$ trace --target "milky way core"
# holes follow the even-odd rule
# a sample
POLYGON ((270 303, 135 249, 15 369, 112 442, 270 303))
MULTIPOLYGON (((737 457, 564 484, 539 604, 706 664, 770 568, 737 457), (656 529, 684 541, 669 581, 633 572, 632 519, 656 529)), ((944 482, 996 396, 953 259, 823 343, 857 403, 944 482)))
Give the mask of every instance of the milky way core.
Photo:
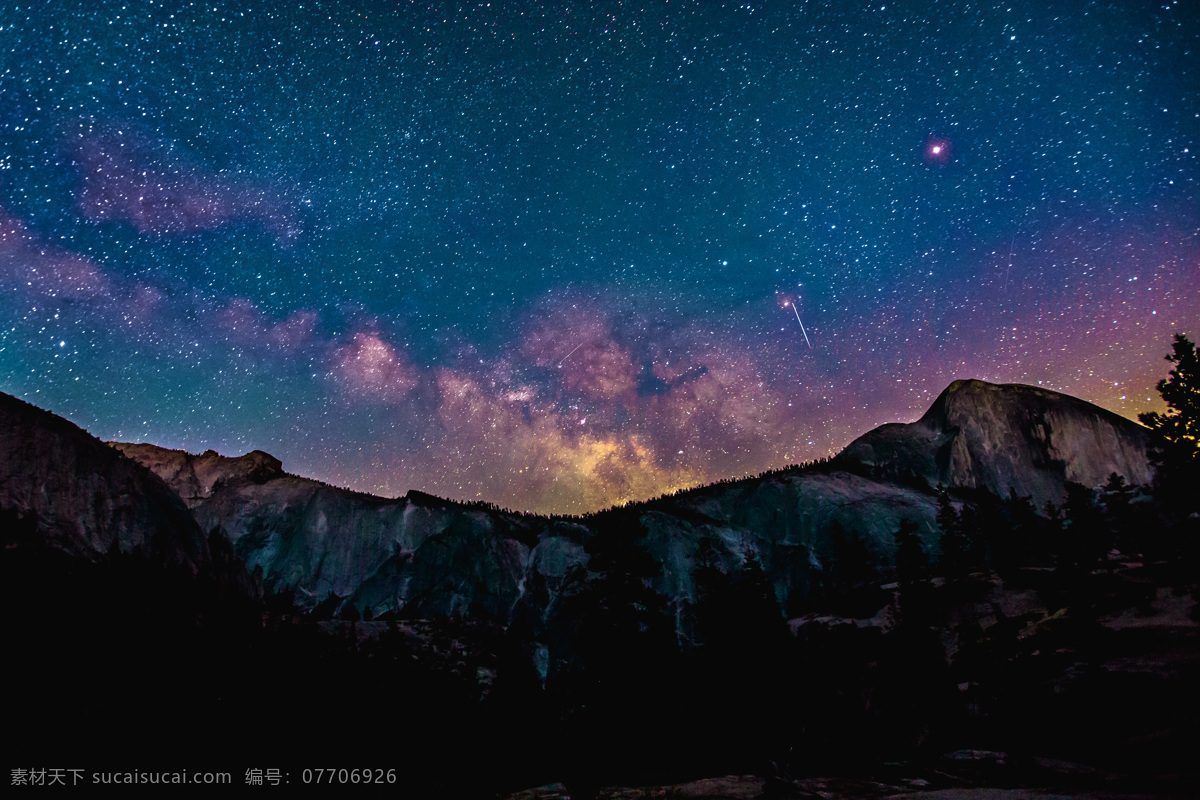
POLYGON ((826 3, 359 3, 91 2, 0 3, 0 389, 67 417, 103 438, 235 454, 258 448, 279 456, 287 470, 364 491, 396 496, 410 489, 540 511, 580 511, 826 456, 877 424, 915 418, 957 377, 1026 383, 1067 391, 1130 417, 1155 405, 1173 333, 1200 335, 1198 16, 1183 4, 1016 1, 965 5, 826 3))

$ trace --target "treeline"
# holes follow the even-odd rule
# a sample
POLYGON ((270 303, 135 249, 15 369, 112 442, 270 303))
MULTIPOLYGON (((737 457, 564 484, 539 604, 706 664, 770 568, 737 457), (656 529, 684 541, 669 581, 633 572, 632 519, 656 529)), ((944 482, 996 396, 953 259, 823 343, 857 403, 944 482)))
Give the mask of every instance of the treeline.
POLYGON ((774 478, 816 473, 826 473, 838 467, 832 458, 822 458, 736 477, 723 478, 703 485, 682 488, 643 500, 631 500, 605 509, 577 514, 545 514, 511 509, 490 501, 481 500, 455 501, 416 491, 409 491, 410 495, 431 502, 460 507, 468 510, 495 513, 522 519, 585 524, 597 518, 615 511, 645 510, 655 508, 666 502, 689 497, 703 496, 718 489, 734 485, 774 478))

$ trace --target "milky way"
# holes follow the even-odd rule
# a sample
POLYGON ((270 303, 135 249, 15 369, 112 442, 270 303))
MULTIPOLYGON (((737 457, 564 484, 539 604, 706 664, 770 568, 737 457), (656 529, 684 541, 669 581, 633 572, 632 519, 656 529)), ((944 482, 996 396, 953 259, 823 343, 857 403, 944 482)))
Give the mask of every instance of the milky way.
POLYGON ((0 388, 71 419, 100 437, 235 454, 258 447, 280 457, 288 470, 387 496, 413 489, 522 509, 574 512, 826 456, 880 422, 914 419, 953 378, 1029 383, 1075 394, 1128 416, 1154 407, 1173 332, 1200 338, 1199 13, 1186 3, 718 3, 152 3, 0 3, 0 388))

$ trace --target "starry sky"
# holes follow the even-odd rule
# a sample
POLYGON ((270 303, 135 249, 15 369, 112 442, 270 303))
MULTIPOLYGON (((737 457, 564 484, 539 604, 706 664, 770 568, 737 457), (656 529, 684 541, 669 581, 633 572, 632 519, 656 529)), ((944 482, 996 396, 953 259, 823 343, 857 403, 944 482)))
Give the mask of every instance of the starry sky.
POLYGON ((67 417, 102 438, 232 454, 266 449, 292 472, 391 497, 412 489, 526 510, 574 512, 827 456, 881 422, 914 420, 954 378, 1035 384, 1074 394, 1130 417, 1154 407, 1174 332, 1200 337, 1200 8, 1185 2, 718 2, 182 2, 0 2, 0 389, 67 417))

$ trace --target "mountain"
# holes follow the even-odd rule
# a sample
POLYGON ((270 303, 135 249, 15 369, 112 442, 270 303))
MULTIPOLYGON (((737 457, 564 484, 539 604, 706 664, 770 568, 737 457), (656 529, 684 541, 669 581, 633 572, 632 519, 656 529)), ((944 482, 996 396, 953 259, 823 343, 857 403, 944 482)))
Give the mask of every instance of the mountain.
POLYGON ((179 496, 152 472, 66 420, 6 394, 0 393, 0 509, 10 518, 32 526, 40 543, 91 560, 115 549, 125 553, 138 551, 158 562, 196 566, 209 560, 207 540, 179 496))
POLYGON ((468 610, 493 618, 505 618, 514 604, 539 537, 554 527, 546 519, 474 509, 414 491, 400 499, 387 499, 343 489, 283 472, 278 461, 258 451, 233 459, 210 452, 198 456, 145 444, 116 444, 112 446, 150 468, 188 501, 198 523, 204 530, 222 529, 229 537, 248 568, 262 567, 268 591, 296 591, 298 602, 312 605, 334 595, 379 614, 406 605, 419 616, 447 616, 468 610))
POLYGON ((315 604, 335 595, 376 615, 401 609, 420 617, 466 614, 506 622, 529 588, 542 587, 547 593, 537 605, 550 604, 570 574, 587 567, 587 548, 597 529, 617 524, 637 534, 662 571, 655 588, 666 597, 685 599, 694 595, 692 576, 697 551, 706 543, 727 565, 738 565, 750 551, 758 554, 772 575, 780 602, 786 602, 799 570, 818 565, 834 548, 830 535, 836 523, 876 544, 886 555, 893 548, 892 535, 904 518, 918 522, 926 539, 935 547, 935 499, 919 490, 845 472, 825 474, 781 474, 693 491, 655 502, 578 519, 554 519, 472 507, 412 491, 402 498, 386 499, 342 489, 273 469, 271 457, 257 452, 231 459, 210 453, 197 456, 144 444, 113 446, 152 469, 187 500, 203 530, 222 529, 250 570, 261 566, 268 591, 296 591, 299 601, 315 604))
POLYGON ((597 531, 619 530, 642 546, 660 568, 653 587, 669 600, 687 602, 694 598, 697 554, 704 548, 726 569, 737 568, 751 552, 759 558, 781 606, 830 565, 838 529, 861 536, 876 564, 885 568, 894 556, 894 534, 905 519, 915 524, 927 552, 938 553, 935 485, 1031 497, 1038 508, 1062 501, 1069 480, 1095 487, 1115 471, 1134 484, 1149 483, 1148 433, 1137 424, 1081 400, 1035 387, 956 380, 915 423, 884 425, 858 438, 830 462, 686 491, 672 496, 580 518, 548 518, 450 502, 416 491, 392 500, 351 491, 287 473, 279 460, 261 450, 230 458, 211 451, 196 455, 146 444, 105 444, 68 422, 5 394, 0 399, 0 507, 19 516, 34 515, 40 535, 55 546, 77 555, 141 549, 163 559, 196 564, 208 557, 207 533, 223 531, 248 569, 261 568, 267 591, 294 592, 299 602, 310 607, 332 598, 376 615, 397 610, 420 617, 463 615, 507 623, 521 604, 544 611, 586 573, 597 531))
POLYGON ((1146 457, 1150 433, 1138 424, 1079 399, 1033 386, 992 384, 976 380, 960 380, 952 383, 917 422, 909 424, 886 424, 854 440, 837 458, 837 464, 886 477, 917 477, 937 486, 986 489, 1004 498, 1011 491, 1031 498, 1038 509, 1050 502, 1062 505, 1068 480, 1090 487, 1103 483, 1114 471, 1133 485, 1149 484, 1154 474, 1146 457))
POLYGON ((333 596, 376 615, 399 610, 420 617, 464 615, 508 623, 520 605, 543 616, 557 598, 584 578, 597 531, 616 530, 638 542, 661 569, 653 584, 657 592, 674 602, 694 600, 697 555, 703 547, 726 569, 736 569, 751 552, 759 558, 779 603, 786 608, 793 594, 830 566, 838 528, 861 536, 880 567, 892 562, 895 533, 905 519, 915 524, 927 552, 938 553, 935 485, 1031 496, 1040 508, 1048 501, 1061 502, 1068 480, 1095 486, 1115 471, 1136 484, 1150 481, 1146 432, 1140 426, 1076 398, 1033 387, 956 380, 917 423, 885 425, 857 439, 830 463, 707 487, 582 518, 553 519, 453 503, 415 491, 393 500, 345 490, 284 472, 278 460, 259 450, 234 459, 209 451, 199 456, 146 444, 112 445, 153 471, 187 502, 203 530, 223 529, 250 570, 261 566, 268 591, 295 591, 297 600, 314 606, 333 596))
POLYGON ((678 780, 725 774, 763 777, 706 784, 755 796, 807 796, 804 776, 858 775, 867 763, 911 787, 910 759, 945 756, 926 763, 931 787, 975 786, 977 753, 1015 766, 1002 785, 1047 785, 1040 763, 1126 771, 1140 793, 1147 775, 1179 775, 1200 710, 1189 691, 1200 674, 1194 521, 1160 513, 1159 498, 1109 491, 1095 504, 1075 493, 1067 520, 1047 520, 983 490, 1059 497, 1070 480, 1099 484, 1114 470, 1135 482, 1148 477, 1144 434, 1135 425, 1080 401, 1037 389, 958 381, 917 422, 874 430, 829 461, 699 488, 582 517, 548 518, 447 501, 416 491, 388 500, 288 474, 279 460, 258 450, 239 457, 100 442, 68 422, 7 396, 0 397, 0 523, 10 530, 0 556, 7 639, 16 643, 13 722, 23 733, 13 757, 34 764, 49 751, 108 761, 135 752, 150 765, 214 746, 295 767, 331 752, 391 766, 419 796, 499 796, 520 786, 679 786, 678 780), (939 564, 939 482, 949 487, 969 542, 939 564), (108 736, 114 718, 128 720, 141 739, 108 736), (404 721, 378 736, 356 736, 382 719, 404 721), (327 699, 350 690, 351 704, 327 699))
POLYGON ((269 454, 256 450, 239 457, 227 457, 210 450, 198 456, 179 450, 173 450, 146 444, 117 444, 116 449, 154 472, 191 508, 196 507, 226 484, 245 482, 260 484, 283 475, 282 462, 269 454))

